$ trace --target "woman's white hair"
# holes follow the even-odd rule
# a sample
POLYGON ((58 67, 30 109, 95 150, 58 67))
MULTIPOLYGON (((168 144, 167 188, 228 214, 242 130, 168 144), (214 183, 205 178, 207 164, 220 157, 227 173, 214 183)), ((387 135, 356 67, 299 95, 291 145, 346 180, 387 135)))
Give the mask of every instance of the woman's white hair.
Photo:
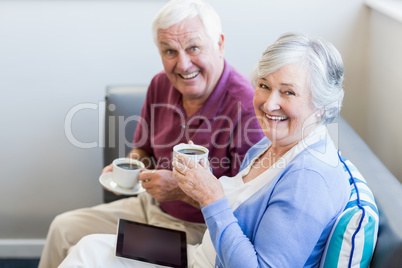
POLYGON ((215 48, 218 48, 218 42, 220 41, 220 37, 222 33, 222 28, 220 18, 216 12, 209 4, 204 2, 201 0, 171 0, 159 11, 155 17, 153 22, 152 27, 153 38, 156 45, 158 45, 157 38, 157 34, 159 29, 166 29, 176 24, 181 22, 186 19, 190 19, 198 16, 201 20, 209 37, 214 45, 215 48))
POLYGON ((252 75, 252 81, 254 86, 256 86, 257 80, 270 74, 276 71, 287 64, 295 63, 299 63, 306 68, 308 74, 307 85, 311 92, 312 102, 315 108, 322 111, 321 123, 328 124, 334 121, 339 115, 341 108, 344 95, 343 85, 344 67, 340 53, 332 44, 321 39, 304 34, 296 33, 286 33, 281 36, 270 46, 265 50, 257 66, 252 75))

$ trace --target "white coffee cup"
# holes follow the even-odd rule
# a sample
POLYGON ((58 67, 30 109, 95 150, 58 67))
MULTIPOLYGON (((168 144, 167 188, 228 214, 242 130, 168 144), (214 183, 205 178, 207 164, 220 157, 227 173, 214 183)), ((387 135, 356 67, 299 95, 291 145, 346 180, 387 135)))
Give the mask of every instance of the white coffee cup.
POLYGON ((128 158, 118 158, 113 161, 113 179, 115 183, 121 187, 126 188, 132 188, 137 185, 139 181, 138 176, 140 172, 144 167, 144 164, 140 161, 134 159, 128 158))
POLYGON ((182 143, 173 147, 173 158, 176 159, 176 155, 180 153, 192 158, 193 159, 198 163, 202 159, 204 159, 207 163, 208 159, 209 150, 205 147, 199 145, 182 143))

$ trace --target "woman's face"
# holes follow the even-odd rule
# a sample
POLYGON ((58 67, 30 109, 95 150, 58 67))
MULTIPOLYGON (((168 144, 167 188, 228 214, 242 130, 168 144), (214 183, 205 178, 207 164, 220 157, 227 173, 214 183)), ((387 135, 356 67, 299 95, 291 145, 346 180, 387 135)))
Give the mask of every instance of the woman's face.
POLYGON ((274 72, 258 80, 253 102, 255 111, 258 118, 259 123, 265 134, 272 142, 274 146, 287 147, 292 147, 309 134, 317 124, 316 110, 312 105, 310 91, 307 87, 307 71, 300 65, 296 63, 286 65, 274 72))

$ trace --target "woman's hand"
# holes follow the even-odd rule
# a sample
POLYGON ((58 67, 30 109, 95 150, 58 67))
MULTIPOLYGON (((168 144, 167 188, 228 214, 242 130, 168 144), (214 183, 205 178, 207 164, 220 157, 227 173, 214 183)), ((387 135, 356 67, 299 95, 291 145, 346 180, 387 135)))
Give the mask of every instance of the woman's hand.
POLYGON ((208 164, 201 160, 200 164, 196 163, 193 159, 185 155, 181 154, 177 154, 176 158, 173 162, 173 172, 174 176, 178 179, 178 184, 182 191, 186 193, 190 197, 198 202, 204 207, 220 199, 224 198, 224 194, 222 186, 213 174, 210 172, 208 164))

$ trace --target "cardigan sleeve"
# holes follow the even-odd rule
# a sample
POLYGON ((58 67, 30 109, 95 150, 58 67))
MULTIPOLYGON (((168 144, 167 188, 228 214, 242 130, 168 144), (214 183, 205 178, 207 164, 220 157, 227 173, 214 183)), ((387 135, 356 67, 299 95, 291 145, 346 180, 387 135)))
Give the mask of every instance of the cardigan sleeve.
MULTIPOLYGON (((258 198, 251 197, 238 208, 244 210, 236 218, 226 199, 219 200, 203 208, 204 215, 217 256, 217 264, 221 267, 239 268, 250 267, 303 267, 312 253, 315 247, 320 240, 321 235, 336 213, 328 186, 320 174, 314 171, 303 169, 284 174, 278 181, 275 186, 264 195, 258 192, 254 195, 263 196, 258 198), (246 235, 244 230, 252 228, 253 231, 246 235)), ((265 190, 264 186, 260 191, 265 190)))

